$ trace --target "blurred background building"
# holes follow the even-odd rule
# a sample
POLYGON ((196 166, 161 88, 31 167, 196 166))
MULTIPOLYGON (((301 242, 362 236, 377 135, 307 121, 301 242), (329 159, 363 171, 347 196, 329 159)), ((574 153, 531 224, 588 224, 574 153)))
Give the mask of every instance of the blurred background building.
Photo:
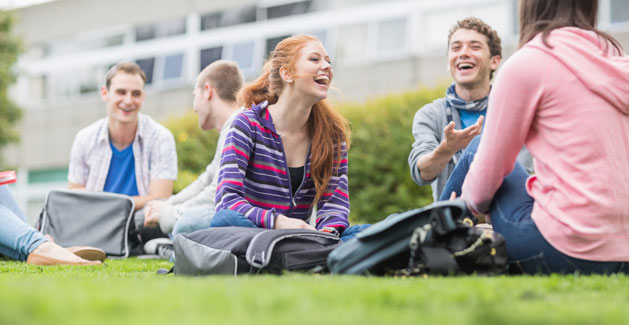
MULTIPOLYGON (((32 224, 49 189, 66 187, 69 156, 73 138, 80 129, 106 115, 99 93, 107 68, 124 59, 137 62, 147 73, 146 100, 142 111, 161 121, 172 115, 182 114, 191 108, 192 89, 196 75, 203 67, 217 59, 226 59, 238 62, 248 80, 257 76, 268 52, 284 37, 301 33, 313 34, 321 39, 332 57, 335 72, 333 101, 367 101, 371 97, 394 92, 400 92, 423 85, 430 86, 450 80, 445 60, 447 32, 456 20, 469 16, 478 16, 494 27, 502 37, 505 59, 513 51, 517 42, 517 0, 235 0, 227 1, 187 0, 182 1, 132 0, 60 0, 38 3, 46 0, 5 0, 5 5, 12 7, 16 17, 15 31, 23 41, 24 51, 18 63, 18 81, 9 94, 25 111, 20 126, 21 142, 3 150, 5 164, 17 167, 19 183, 14 186, 14 192, 32 224)), ((617 37, 625 48, 629 48, 629 0, 600 0, 599 27, 617 37)))

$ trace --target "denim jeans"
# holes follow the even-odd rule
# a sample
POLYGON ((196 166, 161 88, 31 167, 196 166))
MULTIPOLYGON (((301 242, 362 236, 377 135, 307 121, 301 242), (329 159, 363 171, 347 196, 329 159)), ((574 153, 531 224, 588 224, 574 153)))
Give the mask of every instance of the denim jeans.
POLYGON ((175 238, 177 234, 194 232, 195 231, 209 228, 211 220, 214 215, 215 211, 214 209, 206 206, 202 207, 198 207, 183 209, 181 215, 175 224, 172 231, 171 238, 175 238))
MULTIPOLYGON (((226 209, 220 211, 215 214, 211 221, 210 226, 213 227, 227 227, 231 226, 244 227, 255 228, 256 226, 252 221, 245 216, 232 210, 226 209)), ((357 225, 351 226, 347 228, 342 232, 341 236, 341 240, 345 242, 346 241, 356 236, 357 234, 370 226, 369 224, 364 224, 362 225, 357 225)))
MULTIPOLYGON (((593 273, 604 274, 619 272, 629 273, 629 263, 588 261, 567 256, 556 249, 544 239, 531 217, 534 200, 526 191, 525 183, 529 175, 521 164, 516 162, 513 171, 505 177, 502 184, 494 196, 489 213, 493 229, 504 236, 506 243, 509 262, 512 270, 531 274, 540 273, 572 273, 577 272, 585 274, 593 273)), ((442 194, 440 200, 447 200, 453 191, 457 193, 458 198, 461 194, 461 188, 477 149, 480 139, 479 135, 470 142, 450 176, 442 194)))
POLYGON ((16 260, 25 261, 30 253, 40 245, 47 241, 46 237, 25 222, 26 218, 18 207, 17 203, 9 190, 8 185, 0 186, 0 254, 16 260))

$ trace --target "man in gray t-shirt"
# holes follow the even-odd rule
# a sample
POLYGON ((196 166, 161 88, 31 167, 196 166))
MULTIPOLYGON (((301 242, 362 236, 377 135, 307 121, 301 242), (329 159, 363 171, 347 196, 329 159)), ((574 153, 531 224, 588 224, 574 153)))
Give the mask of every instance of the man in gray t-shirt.
MULTIPOLYGON (((495 30, 478 18, 470 17, 457 22, 449 32, 448 41, 448 68, 455 82, 448 88, 445 98, 440 98, 421 108, 415 115, 412 130, 415 139, 408 160, 412 178, 419 185, 432 185, 433 199, 437 201, 462 152, 473 138, 481 134, 484 117, 487 110, 488 97, 491 87, 491 78, 501 62, 502 54, 500 39, 495 30)), ((532 158, 524 147, 517 159, 530 171, 532 168, 532 158)))

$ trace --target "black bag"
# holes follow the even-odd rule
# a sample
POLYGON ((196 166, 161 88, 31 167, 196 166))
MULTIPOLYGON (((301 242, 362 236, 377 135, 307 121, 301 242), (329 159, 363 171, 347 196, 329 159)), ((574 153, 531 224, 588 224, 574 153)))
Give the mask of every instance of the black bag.
POLYGON ((331 273, 374 275, 412 275, 430 273, 436 274, 469 273, 499 273, 503 271, 507 263, 505 242, 502 236, 492 231, 473 227, 472 216, 468 214, 464 200, 457 200, 437 202, 426 207, 392 215, 362 232, 333 251, 328 257, 328 265, 331 273))
POLYGON ((128 234, 131 226, 134 210, 134 202, 129 196, 112 193, 65 190, 51 190, 47 195, 44 206, 39 217, 38 230, 53 237, 55 243, 65 247, 86 245, 102 249, 109 256, 127 257, 130 252, 130 246, 127 234, 128 234))
POLYGON ((218 227, 198 231, 191 233, 177 235, 174 241, 175 258, 174 273, 183 275, 240 274, 254 274, 263 273, 280 274, 284 271, 309 270, 317 268, 325 268, 328 254, 342 242, 339 238, 330 234, 312 230, 292 229, 283 229, 273 230, 258 228, 230 227, 218 227))

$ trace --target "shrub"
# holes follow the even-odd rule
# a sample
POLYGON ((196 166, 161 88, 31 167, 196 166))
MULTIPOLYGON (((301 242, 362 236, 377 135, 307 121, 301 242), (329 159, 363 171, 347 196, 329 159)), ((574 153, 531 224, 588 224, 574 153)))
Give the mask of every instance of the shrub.
MULTIPOLYGON (((349 120, 352 131, 352 144, 349 154, 349 186, 351 202, 351 213, 350 218, 352 223, 374 223, 392 213, 427 205, 432 201, 430 186, 418 187, 411 178, 407 160, 413 140, 411 130, 414 115, 419 108, 444 95, 444 86, 430 89, 422 89, 373 99, 363 103, 342 103, 334 105, 349 120)), ((219 133, 214 131, 206 132, 198 128, 196 115, 191 112, 182 116, 170 118, 165 124, 171 131, 176 139, 179 168, 179 176, 175 184, 175 192, 179 191, 196 179, 199 174, 203 172, 213 157, 219 133)))
POLYGON ((218 134, 215 130, 207 131, 201 130, 198 126, 198 119, 195 113, 190 108, 189 112, 181 116, 174 116, 168 119, 164 124, 171 131, 175 137, 179 172, 177 181, 174 184, 174 192, 176 193, 180 191, 195 180, 205 169, 212 160, 216 149, 216 143, 218 139, 218 134))
POLYGON ((362 222, 373 223, 382 219, 392 213, 423 206, 432 202, 430 186, 419 187, 411 178, 407 160, 414 140, 411 131, 414 115, 420 107, 444 95, 444 87, 429 89, 422 89, 373 99, 361 104, 350 103, 336 105, 340 112, 350 121, 352 132, 352 144, 349 154, 349 185, 351 204, 351 223, 362 222))

